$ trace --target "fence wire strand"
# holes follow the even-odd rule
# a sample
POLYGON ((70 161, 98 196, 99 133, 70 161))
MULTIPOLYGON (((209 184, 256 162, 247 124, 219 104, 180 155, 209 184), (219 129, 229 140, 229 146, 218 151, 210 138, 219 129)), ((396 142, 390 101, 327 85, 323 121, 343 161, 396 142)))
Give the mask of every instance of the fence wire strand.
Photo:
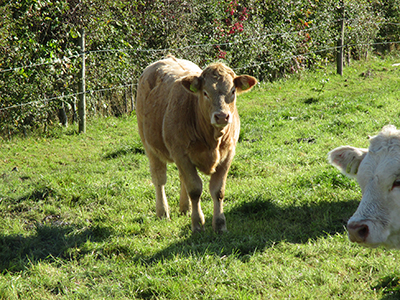
MULTIPOLYGON (((195 48, 199 48, 221 46, 227 46, 244 43, 267 38, 273 36, 280 36, 286 34, 298 34, 316 29, 321 26, 315 26, 297 31, 274 33, 267 34, 252 38, 241 40, 224 43, 212 44, 214 43, 206 44, 196 44, 183 47, 159 49, 104 49, 87 51, 82 54, 78 54, 47 62, 42 63, 38 63, 12 68, 4 69, 0 69, 0 73, 8 72, 12 71, 52 64, 59 64, 75 58, 81 57, 83 54, 87 55, 99 53, 121 52, 125 53, 130 52, 139 52, 152 53, 157 52, 180 51, 195 48)), ((307 57, 311 55, 341 48, 336 46, 303 53, 295 54, 277 59, 253 64, 249 64, 241 67, 233 68, 234 71, 258 67, 278 62, 287 61, 300 57, 307 57)), ((83 93, 74 93, 70 94, 52 97, 28 102, 0 108, 0 111, 41 103, 51 102, 57 100, 61 100, 67 98, 76 97, 83 93)), ((351 44, 346 44, 341 47, 368 46, 391 44, 400 44, 400 41, 391 42, 387 41, 383 42, 351 44)), ((132 84, 124 85, 109 88, 105 88, 94 90, 89 90, 84 93, 88 94, 126 88, 127 87, 137 86, 137 82, 132 84)), ((400 23, 394 23, 388 22, 384 25, 393 25, 400 26, 400 23)))
POLYGON ((81 92, 69 94, 47 98, 42 99, 24 103, 20 104, 18 104, 3 108, 0 108, 0 111, 24 106, 31 105, 38 103, 43 103, 50 102, 67 98, 73 98, 83 94, 90 94, 100 92, 109 91, 119 89, 121 89, 133 86, 137 86, 137 84, 130 84, 126 85, 122 85, 114 87, 95 90, 88 90, 83 93, 81 92))
POLYGON ((47 62, 39 63, 35 63, 23 66, 21 66, 13 68, 4 69, 0 69, 0 73, 8 72, 13 71, 17 71, 21 69, 25 69, 35 67, 46 65, 55 64, 60 64, 67 61, 81 56, 81 54, 71 56, 62 58, 61 60, 60 58, 47 62))

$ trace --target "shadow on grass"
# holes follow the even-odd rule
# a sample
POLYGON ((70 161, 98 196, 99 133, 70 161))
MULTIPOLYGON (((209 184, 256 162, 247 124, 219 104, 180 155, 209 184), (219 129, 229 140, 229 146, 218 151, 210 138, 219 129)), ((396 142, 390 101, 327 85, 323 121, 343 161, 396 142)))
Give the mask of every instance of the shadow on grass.
MULTIPOLYGON (((276 205, 269 199, 257 199, 251 202, 240 204, 230 208, 228 204, 225 214, 227 220, 228 232, 221 235, 213 233, 211 226, 211 220, 206 220, 206 233, 194 234, 182 242, 174 244, 150 257, 140 258, 150 263, 172 258, 177 255, 195 255, 201 256, 207 253, 222 256, 234 253, 240 258, 272 246, 277 243, 284 241, 291 243, 301 243, 327 236, 345 232, 346 223, 358 206, 360 200, 352 200, 345 202, 323 202, 301 206, 290 206, 283 208, 276 205)), ((185 234, 191 229, 185 228, 185 234)))
POLYGON ((375 289, 380 290, 382 289, 384 294, 383 298, 380 298, 383 300, 400 299, 400 279, 399 275, 395 274, 391 274, 381 279, 380 280, 377 285, 372 288, 375 289))
POLYGON ((28 264, 36 263, 45 260, 51 260, 55 258, 70 258, 68 253, 70 249, 78 248, 88 240, 95 241, 103 240, 112 234, 110 228, 100 227, 87 228, 83 230, 71 225, 50 225, 46 224, 36 226, 36 232, 33 236, 11 235, 6 235, 0 234, 0 273, 17 272, 25 269, 28 264))
POLYGON ((16 218, 26 219, 26 226, 31 228, 29 235, 13 234, 4 234, 0 232, 0 273, 17 272, 26 269, 27 265, 36 263, 45 260, 51 260, 55 258, 71 259, 75 259, 74 254, 77 250, 82 252, 81 247, 89 240, 94 242, 106 240, 114 232, 108 227, 99 225, 85 226, 80 226, 63 221, 60 215, 49 214, 42 221, 29 221, 25 214, 29 214, 35 206, 42 202, 52 202, 59 197, 58 192, 46 185, 38 184, 35 189, 18 198, 0 197, 2 206, 6 208, 9 216, 15 215, 16 218))
POLYGON ((104 157, 105 160, 113 159, 130 154, 140 154, 144 155, 145 153, 144 148, 141 146, 135 146, 133 147, 123 147, 117 150, 107 153, 104 157))

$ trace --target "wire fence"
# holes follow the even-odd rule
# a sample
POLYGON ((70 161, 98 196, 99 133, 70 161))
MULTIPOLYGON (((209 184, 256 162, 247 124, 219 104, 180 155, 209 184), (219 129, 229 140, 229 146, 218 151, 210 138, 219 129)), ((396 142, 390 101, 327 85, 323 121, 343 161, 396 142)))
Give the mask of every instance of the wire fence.
MULTIPOLYGON (((298 34, 301 32, 307 32, 315 30, 325 25, 314 26, 314 27, 297 31, 291 32, 287 32, 271 33, 262 35, 258 37, 246 39, 223 43, 203 44, 197 44, 174 48, 156 49, 130 49, 126 48, 122 49, 108 49, 90 50, 83 53, 87 55, 99 53, 122 52, 120 53, 135 52, 153 53, 156 52, 181 51, 187 49, 208 47, 223 46, 228 46, 236 44, 241 44, 252 41, 257 40, 264 39, 268 37, 275 36, 280 36, 290 34, 298 34)), ((14 71, 51 64, 58 64, 69 61, 71 59, 80 57, 83 54, 77 54, 61 59, 57 59, 50 61, 41 63, 37 63, 11 68, 4 69, 0 69, 0 73, 14 71)))
MULTIPOLYGON (((49 65, 57 65, 69 63, 73 60, 81 59, 83 54, 89 57, 97 54, 118 53, 127 54, 148 53, 160 55, 172 52, 179 52, 185 50, 206 48, 207 47, 220 47, 225 46, 240 45, 254 41, 262 41, 268 38, 289 35, 297 35, 312 32, 322 26, 314 26, 296 31, 271 33, 262 34, 256 37, 223 43, 195 44, 182 47, 159 49, 132 49, 128 48, 116 49, 104 49, 92 50, 62 58, 55 59, 38 63, 27 64, 22 66, 18 66, 11 68, 0 69, 0 73, 15 72, 32 68, 49 65)), ((232 68, 235 72, 236 71, 254 68, 272 64, 279 62, 289 61, 298 58, 303 58, 322 53, 337 51, 341 47, 345 48, 352 47, 368 47, 380 45, 395 44, 400 44, 400 41, 385 42, 355 43, 346 43, 339 47, 338 46, 322 47, 310 51, 293 54, 278 58, 255 63, 250 63, 246 65, 232 68)), ((36 104, 40 104, 44 105, 54 101, 65 101, 68 99, 79 97, 82 93, 70 93, 52 97, 46 97, 36 100, 4 107, 0 107, 0 112, 12 109, 36 104)), ((131 88, 137 86, 138 77, 136 81, 129 84, 85 90, 85 94, 91 94, 131 88)), ((385 25, 400 26, 400 23, 386 22, 385 25)), ((344 20, 348 22, 349 20, 344 20)))

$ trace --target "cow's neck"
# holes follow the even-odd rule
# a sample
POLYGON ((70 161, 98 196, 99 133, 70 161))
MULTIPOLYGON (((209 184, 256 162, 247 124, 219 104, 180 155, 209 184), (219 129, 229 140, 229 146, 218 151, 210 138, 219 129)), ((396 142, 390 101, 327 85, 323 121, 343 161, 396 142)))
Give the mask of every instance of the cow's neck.
POLYGON ((226 133, 229 129, 230 125, 228 125, 223 128, 215 128, 213 125, 214 131, 214 139, 218 141, 221 140, 221 139, 226 133))

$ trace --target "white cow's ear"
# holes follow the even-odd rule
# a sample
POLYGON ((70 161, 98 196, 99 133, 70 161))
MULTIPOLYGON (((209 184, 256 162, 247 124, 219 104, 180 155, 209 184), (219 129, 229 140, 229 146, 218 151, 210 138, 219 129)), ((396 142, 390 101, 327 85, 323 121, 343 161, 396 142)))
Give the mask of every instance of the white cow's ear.
POLYGON ((237 90, 237 93, 239 93, 250 90, 257 82, 256 78, 253 77, 248 75, 242 75, 235 78, 234 79, 234 83, 237 90))
POLYGON ((188 91, 196 94, 201 88, 201 80, 199 77, 195 76, 187 76, 182 79, 182 84, 185 88, 188 91))
POLYGON ((329 163, 338 168, 341 172, 347 176, 352 178, 356 177, 358 170, 360 164, 368 152, 368 149, 351 147, 352 146, 344 146, 336 148, 328 153, 328 157, 329 163))

